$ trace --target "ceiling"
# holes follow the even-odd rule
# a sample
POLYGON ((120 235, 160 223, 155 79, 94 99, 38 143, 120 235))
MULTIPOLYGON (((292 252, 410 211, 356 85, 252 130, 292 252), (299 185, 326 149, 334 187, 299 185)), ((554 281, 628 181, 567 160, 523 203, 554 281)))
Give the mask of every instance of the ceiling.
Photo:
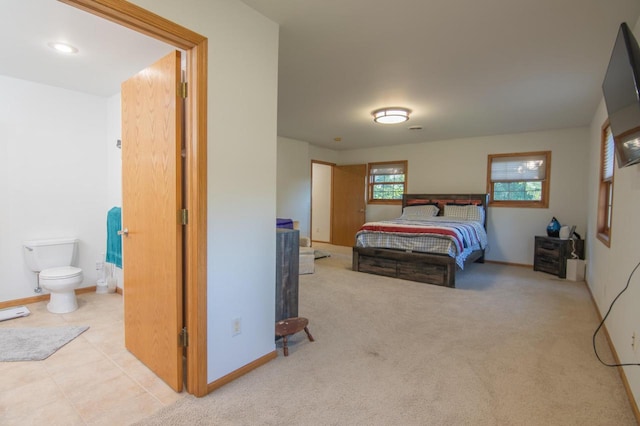
POLYGON ((280 24, 278 134, 336 150, 585 126, 589 124, 601 99, 601 85, 619 25, 624 20, 633 28, 640 14, 640 0, 392 0, 242 0, 247 4, 280 24), (373 123, 371 113, 375 108, 401 106, 413 110, 410 120, 403 124, 385 125, 373 123), (423 130, 409 130, 409 126, 422 126, 423 130))
POLYGON ((120 92, 120 83, 171 51, 172 47, 149 37, 54 0, 2 0, 4 21, 0 27, 0 75, 7 76, 101 96, 111 96, 120 92), (48 42, 64 41, 79 49, 77 54, 71 55, 58 53, 49 47, 48 42))
MULTIPOLYGON (((601 85, 619 24, 625 20, 632 28, 640 15, 640 0, 483 0, 392 0, 242 0, 280 25, 278 101, 278 135, 337 150, 585 126, 589 124, 601 99, 601 85), (412 109, 411 119, 405 123, 386 126, 374 123, 370 112, 390 105, 412 109), (409 130, 410 126, 421 126, 423 130, 409 130)), ((121 82, 172 49, 168 45, 53 0, 3 0, 3 10, 10 10, 0 27, 0 74, 102 96, 118 94, 121 82), (47 47, 48 41, 67 41, 80 49, 77 55, 59 55, 47 47)))

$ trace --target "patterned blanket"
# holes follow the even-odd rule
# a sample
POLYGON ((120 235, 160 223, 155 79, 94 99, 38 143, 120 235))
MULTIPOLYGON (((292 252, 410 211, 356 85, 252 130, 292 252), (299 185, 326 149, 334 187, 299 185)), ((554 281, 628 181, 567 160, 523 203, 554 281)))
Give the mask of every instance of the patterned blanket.
POLYGON ((438 216, 423 220, 416 220, 398 219, 376 222, 369 222, 363 225, 356 235, 356 247, 368 247, 385 248, 428 253, 444 254, 456 259, 456 263, 462 270, 464 262, 470 253, 476 250, 485 248, 487 244, 487 236, 483 225, 479 222, 438 216))

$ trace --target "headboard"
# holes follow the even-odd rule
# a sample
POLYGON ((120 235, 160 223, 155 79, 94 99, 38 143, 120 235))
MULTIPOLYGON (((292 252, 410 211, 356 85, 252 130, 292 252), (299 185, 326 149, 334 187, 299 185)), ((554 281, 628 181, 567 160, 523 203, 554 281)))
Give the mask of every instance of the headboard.
POLYGON ((402 208, 409 205, 430 204, 437 204, 440 210, 438 215, 442 215, 444 210, 444 205, 449 203, 468 204, 483 206, 485 210, 484 219, 484 226, 486 230, 487 214, 487 207, 489 198, 489 194, 484 193, 482 194, 403 194, 402 204, 402 208))

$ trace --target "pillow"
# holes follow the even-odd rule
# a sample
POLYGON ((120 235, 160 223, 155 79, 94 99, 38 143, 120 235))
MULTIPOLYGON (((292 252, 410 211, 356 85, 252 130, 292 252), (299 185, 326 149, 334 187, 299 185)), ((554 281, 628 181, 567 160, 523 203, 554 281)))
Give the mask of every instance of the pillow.
POLYGON ((484 223, 484 207, 475 205, 466 205, 448 204, 444 206, 444 216, 449 217, 476 221, 484 223))
POLYGON ((433 205, 416 205, 412 206, 407 206, 403 208, 402 218, 425 218, 430 217, 437 216, 439 210, 437 206, 433 205))

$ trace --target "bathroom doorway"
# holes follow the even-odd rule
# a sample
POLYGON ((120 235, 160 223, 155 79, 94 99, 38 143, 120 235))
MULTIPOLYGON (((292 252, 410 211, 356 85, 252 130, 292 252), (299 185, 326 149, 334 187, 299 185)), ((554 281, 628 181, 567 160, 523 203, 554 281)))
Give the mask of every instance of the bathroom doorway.
MULTIPOLYGON (((186 209, 190 214, 188 223, 183 230, 185 236, 183 269, 184 281, 184 324, 188 333, 188 345, 185 350, 186 366, 183 378, 177 379, 185 382, 188 392, 197 396, 207 395, 206 336, 207 317, 206 306, 206 146, 207 139, 206 122, 207 100, 207 39, 202 36, 130 3, 98 0, 59 0, 65 3, 152 37, 185 51, 187 56, 187 78, 190 83, 186 103, 186 114, 185 131, 186 137, 185 186, 186 209)), ((182 263, 182 257, 165 261, 182 263)), ((151 298, 146 303, 154 303, 151 298)))

